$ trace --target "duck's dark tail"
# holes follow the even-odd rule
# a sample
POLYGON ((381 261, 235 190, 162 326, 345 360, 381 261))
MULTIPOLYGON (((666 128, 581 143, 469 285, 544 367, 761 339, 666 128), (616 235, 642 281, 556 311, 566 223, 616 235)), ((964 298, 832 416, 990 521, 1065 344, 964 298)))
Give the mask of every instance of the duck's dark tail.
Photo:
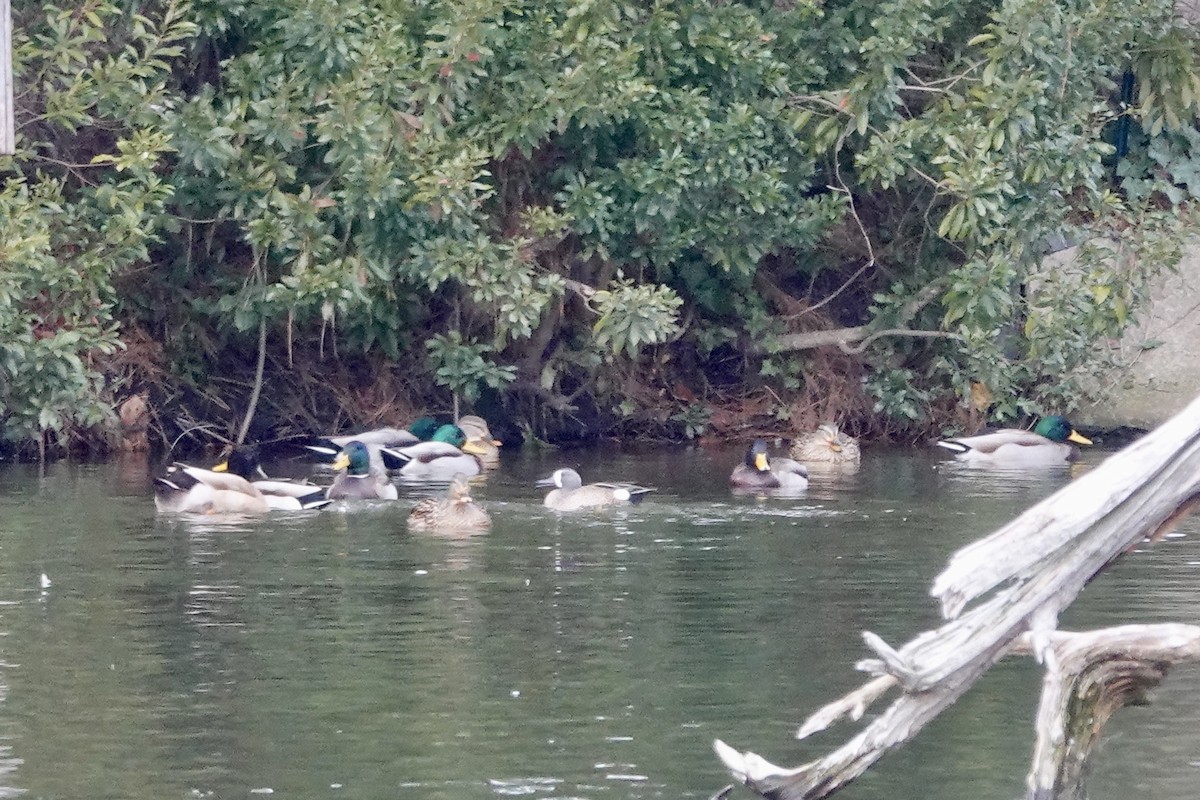
POLYGON ((321 488, 311 493, 297 498, 301 505, 302 509, 309 510, 314 510, 323 508, 334 502, 327 497, 327 489, 321 488))
POLYGON ((637 504, 641 502, 648 493, 656 491, 656 488, 635 486, 629 486, 625 487, 630 494, 629 502, 632 504, 637 504))
POLYGON ((330 440, 322 437, 310 437, 305 440, 296 442, 307 454, 310 458, 314 458, 322 463, 332 463, 342 449, 330 440))
POLYGON ((200 482, 183 468, 184 465, 176 463, 168 467, 165 474, 154 479, 155 489, 156 494, 163 495, 177 493, 185 493, 200 482))
POLYGON ((400 451, 387 448, 381 448, 380 454, 386 470, 399 470, 413 459, 412 457, 400 451))

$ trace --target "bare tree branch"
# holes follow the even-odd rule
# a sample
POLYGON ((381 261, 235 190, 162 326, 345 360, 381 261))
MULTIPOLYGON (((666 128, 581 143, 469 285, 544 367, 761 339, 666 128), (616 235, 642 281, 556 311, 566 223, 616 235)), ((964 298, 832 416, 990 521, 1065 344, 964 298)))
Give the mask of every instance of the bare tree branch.
MULTIPOLYGON (((873 341, 884 336, 910 336, 928 338, 962 338, 957 334, 950 332, 917 330, 906 328, 873 329, 870 325, 780 335, 752 345, 750 351, 757 354, 795 351, 835 345, 848 353, 860 353, 873 341), (861 343, 856 347, 851 345, 861 343)), ((897 321, 902 325, 906 324, 918 311, 938 296, 941 292, 940 283, 936 281, 921 289, 900 311, 897 321)))

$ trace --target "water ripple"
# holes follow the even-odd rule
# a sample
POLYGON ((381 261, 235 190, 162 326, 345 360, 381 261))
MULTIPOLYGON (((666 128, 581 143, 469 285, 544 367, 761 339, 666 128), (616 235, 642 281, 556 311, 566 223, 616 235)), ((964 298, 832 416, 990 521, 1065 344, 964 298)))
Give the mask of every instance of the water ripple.
POLYGON ((496 794, 503 796, 518 796, 553 791, 563 780, 550 777, 528 777, 526 778, 496 779, 489 779, 488 783, 496 794))

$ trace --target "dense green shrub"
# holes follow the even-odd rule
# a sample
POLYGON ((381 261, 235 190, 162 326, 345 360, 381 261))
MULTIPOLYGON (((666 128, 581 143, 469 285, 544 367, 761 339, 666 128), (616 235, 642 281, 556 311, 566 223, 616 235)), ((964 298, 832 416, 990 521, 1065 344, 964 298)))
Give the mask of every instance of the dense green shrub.
MULTIPOLYGON (((747 401, 753 412, 801 425, 800 413, 846 414, 863 431, 872 412, 913 427, 949 420, 956 404, 986 396, 997 419, 1078 403, 1096 366, 1095 339, 1117 335, 1137 308, 1147 275, 1169 262, 1190 172, 1190 124, 1198 98, 1193 38, 1168 3, 922 0, 718 4, 562 0, 434 2, 343 0, 195 0, 181 19, 171 5, 145 4, 142 18, 95 0, 82 10, 25 15, 19 72, 51 74, 39 95, 23 98, 22 154, 12 162, 6 209, 28 196, 117 209, 121 225, 86 217, 89 267, 77 270, 101 304, 86 348, 116 346, 112 285, 118 280, 121 320, 161 340, 171 380, 213 399, 212 378, 225 371, 245 378, 263 325, 268 379, 315 398, 320 384, 351 380, 359 403, 382 381, 402 381, 413 407, 488 400, 527 416, 580 410, 618 421, 648 416, 690 438, 718 420, 709 406, 747 401), (1041 264, 1051 241, 1116 243, 1057 273, 1041 264), (1117 80, 1135 73, 1140 93, 1130 115, 1118 101, 1117 80), (1115 165, 1113 130, 1132 123, 1131 152, 1115 165), (188 51, 166 84, 164 70, 191 27, 188 51), (128 277, 156 235, 150 268, 128 277)), ((59 427, 60 400, 32 412, 33 387, 4 400, 8 437, 59 427)), ((100 397, 98 376, 69 362, 71 397, 100 397)), ((0 345, 34 335, 28 317, 5 330, 0 345)), ((332 391, 305 409, 350 401, 332 391)), ((24 370, 25 350, 10 350, 13 371, 24 370)), ((346 407, 325 409, 330 419, 356 418, 346 407)))
POLYGON ((112 417, 111 401, 96 359, 121 346, 114 317, 113 275, 145 261, 172 187, 160 174, 170 144, 162 126, 163 114, 176 95, 167 89, 169 64, 194 29, 171 5, 158 10, 155 20, 129 13, 116 3, 92 0, 79 6, 16 9, 13 65, 16 87, 17 155, 0 159, 4 180, 0 203, 0 439, 18 443, 58 441, 74 429, 100 427, 112 417))

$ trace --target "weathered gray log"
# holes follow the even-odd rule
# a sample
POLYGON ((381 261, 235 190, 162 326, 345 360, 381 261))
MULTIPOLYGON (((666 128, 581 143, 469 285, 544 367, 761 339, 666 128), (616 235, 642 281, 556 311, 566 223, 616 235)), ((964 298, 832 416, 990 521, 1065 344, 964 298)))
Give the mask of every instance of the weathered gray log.
MULTIPOLYGON (((904 691, 885 712, 839 748, 818 760, 793 769, 782 769, 751 753, 741 753, 718 740, 713 747, 733 775, 762 796, 784 800, 809 800, 827 797, 857 777, 887 752, 903 744, 952 703, 1012 647, 1016 639, 1028 630, 1035 658, 1055 660, 1055 652, 1049 645, 1060 612, 1076 598, 1083 586, 1132 545, 1161 531, 1200 493, 1200 399, 1156 430, 1112 457, 989 536, 959 551, 935 580, 931 594, 940 600, 946 623, 895 650, 870 633, 864 636, 880 657, 859 662, 859 670, 891 677, 904 691)), ((871 683, 816 712, 800 729, 807 736, 847 714, 862 711, 864 699, 875 700, 887 686, 871 683)))
POLYGON ((1050 635, 1050 645, 1056 654, 1057 668, 1046 670, 1036 722, 1036 741, 1031 769, 1027 777, 1027 800, 1085 800, 1084 782, 1088 759, 1108 719, 1121 707, 1143 701, 1147 692, 1159 684, 1172 664, 1200 660, 1200 626, 1173 624, 1156 625, 1132 625, 1080 633, 1057 632, 1050 635))

